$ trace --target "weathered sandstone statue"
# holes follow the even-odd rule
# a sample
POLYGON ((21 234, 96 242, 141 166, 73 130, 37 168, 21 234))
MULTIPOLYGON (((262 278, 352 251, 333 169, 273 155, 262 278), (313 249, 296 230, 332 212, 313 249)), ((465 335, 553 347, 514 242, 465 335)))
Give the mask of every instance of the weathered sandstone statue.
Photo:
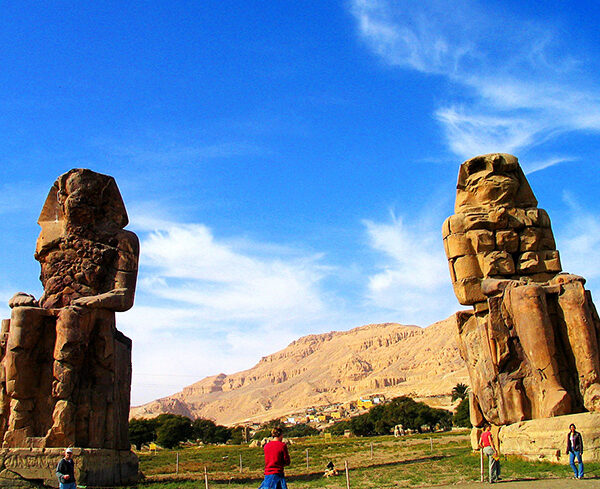
MULTIPOLYGON (((38 301, 30 294, 18 293, 10 299, 11 319, 2 322, 2 375, 0 379, 0 437, 3 449, 26 448, 71 447, 104 449, 103 458, 118 460, 124 453, 131 470, 137 476, 136 460, 129 457, 128 424, 131 376, 131 341, 115 328, 115 312, 128 310, 133 304, 137 274, 139 247, 137 235, 123 229, 129 223, 125 208, 114 178, 84 169, 74 169, 59 177, 50 190, 38 221, 42 229, 37 242, 35 257, 40 263, 44 292, 38 301)), ((130 474, 99 481, 121 483, 132 481, 130 474)))
POLYGON ((473 305, 473 311, 457 312, 460 352, 467 364, 471 381, 471 414, 474 425, 481 425, 484 418, 497 426, 524 420, 591 411, 600 412, 600 371, 599 352, 600 322, 590 294, 584 287, 585 278, 563 273, 547 213, 540 209, 516 157, 506 154, 490 154, 472 158, 461 165, 458 178, 455 212, 443 225, 444 243, 455 293, 461 305, 473 305))

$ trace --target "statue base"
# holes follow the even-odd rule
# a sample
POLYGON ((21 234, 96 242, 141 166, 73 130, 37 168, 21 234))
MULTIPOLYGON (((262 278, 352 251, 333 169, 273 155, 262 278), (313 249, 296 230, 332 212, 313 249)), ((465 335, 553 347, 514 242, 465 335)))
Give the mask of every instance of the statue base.
POLYGON ((566 452, 567 438, 570 423, 575 424, 577 431, 582 434, 584 449, 583 457, 584 462, 593 461, 600 461, 600 413, 592 413, 585 413, 530 420, 500 427, 499 433, 500 449, 502 454, 519 456, 531 461, 547 461, 557 463, 568 463, 569 457, 566 452))
MULTIPOLYGON (((55 472, 58 463, 64 455, 64 448, 11 448, 0 450, 0 488, 31 488, 58 487, 58 480, 55 472)), ((74 448, 75 473, 77 484, 85 486, 89 488, 121 486, 134 484, 138 481, 139 465, 138 457, 130 450, 95 449, 91 448, 74 448)))

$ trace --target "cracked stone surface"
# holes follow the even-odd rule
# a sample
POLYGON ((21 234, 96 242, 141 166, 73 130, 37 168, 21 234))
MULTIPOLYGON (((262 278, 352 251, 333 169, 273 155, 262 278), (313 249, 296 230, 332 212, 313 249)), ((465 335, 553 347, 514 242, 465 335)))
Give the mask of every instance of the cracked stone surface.
POLYGON ((589 291, 584 288, 585 279, 579 276, 563 273, 548 214, 537 206, 537 201, 516 157, 498 153, 479 156, 466 161, 460 167, 457 186, 455 213, 443 223, 443 239, 455 294, 460 304, 472 306, 472 310, 457 313, 456 318, 460 352, 467 365, 471 382, 471 415, 473 424, 479 426, 486 420, 496 425, 504 425, 520 421, 590 411, 600 411, 600 374, 599 351, 600 321, 589 291))
POLYGON ((50 190, 38 220, 41 230, 36 246, 35 258, 40 264, 44 294, 38 299, 20 291, 10 301, 11 319, 2 321, 0 348, 2 364, 0 379, 0 438, 4 449, 44 449, 69 446, 129 452, 128 428, 131 376, 131 341, 116 329, 115 313, 132 308, 137 276, 139 245, 136 235, 124 229, 128 222, 126 210, 114 178, 86 169, 74 169, 58 177, 50 190))

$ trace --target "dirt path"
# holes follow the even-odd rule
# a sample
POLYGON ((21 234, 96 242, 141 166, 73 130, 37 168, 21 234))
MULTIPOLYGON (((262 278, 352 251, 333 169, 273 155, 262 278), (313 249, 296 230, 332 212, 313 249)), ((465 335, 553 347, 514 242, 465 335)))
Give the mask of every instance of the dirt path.
POLYGON ((600 478, 594 478, 575 480, 571 478, 555 479, 526 480, 512 481, 500 481, 494 484, 476 482, 459 484, 448 486, 431 486, 431 489, 475 489, 484 488, 488 489, 492 488, 497 489, 555 489, 576 488, 589 489, 594 488, 598 489, 600 486, 600 478))

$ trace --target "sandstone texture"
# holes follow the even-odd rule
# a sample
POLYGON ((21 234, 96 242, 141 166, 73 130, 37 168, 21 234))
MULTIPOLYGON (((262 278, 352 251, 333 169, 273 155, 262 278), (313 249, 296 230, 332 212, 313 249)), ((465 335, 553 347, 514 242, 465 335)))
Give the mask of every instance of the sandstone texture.
POLYGON ((544 210, 540 209, 516 157, 506 154, 490 154, 473 158, 461 164, 458 178, 455 214, 445 221, 443 227, 444 244, 455 294, 462 305, 473 305, 473 311, 461 311, 456 315, 459 349, 469 371, 471 390, 471 415, 473 424, 480 427, 485 419, 496 425, 504 425, 520 421, 590 411, 600 411, 600 359, 598 347, 600 322, 590 294, 584 287, 585 279, 562 272, 549 217, 544 210))
POLYGON ((525 421, 506 426, 502 426, 499 431, 500 449, 503 454, 520 456, 530 460, 543 460, 568 464, 570 456, 566 453, 567 437, 569 430, 569 425, 573 423, 582 436, 584 445, 583 457, 585 462, 592 461, 600 461, 600 413, 581 413, 550 418, 525 421))
MULTIPOLYGON (((0 449, 0 487, 5 488, 58 487, 58 481, 55 472, 58 461, 63 457, 64 451, 59 448, 13 448, 11 449, 0 449)), ((138 478, 138 463, 137 456, 129 450, 86 449, 76 448, 73 450, 76 463, 75 476, 78 484, 84 482, 91 487, 111 487, 135 483, 138 478)))
POLYGON ((310 406, 324 406, 358 400, 360 396, 383 394, 387 397, 410 395, 436 407, 450 407, 450 394, 456 383, 468 383, 467 371, 459 355, 455 332, 455 318, 451 317, 425 328, 395 324, 372 324, 345 331, 306 336, 290 344, 287 348, 265 357, 251 369, 230 375, 222 374, 206 378, 171 396, 131 409, 130 417, 152 417, 166 412, 188 416, 214 419, 217 423, 231 425, 247 422, 259 422, 303 412, 310 406))
MULTIPOLYGON (((4 452, 5 467, 44 463, 45 454, 54 454, 54 467, 61 457, 46 450, 55 447, 79 447, 99 449, 115 452, 103 458, 117 463, 101 481, 121 472, 120 459, 131 461, 134 454, 123 458, 122 453, 129 453, 128 427, 131 375, 131 341, 116 329, 115 312, 128 310, 133 304, 137 273, 139 246, 136 235, 123 229, 129 223, 125 208, 114 178, 84 169, 74 169, 59 177, 50 190, 38 221, 42 229, 37 242, 35 257, 40 263, 44 293, 38 300, 26 293, 18 293, 8 302, 12 310, 10 320, 2 321, 0 352, 2 363, 0 382, 0 438, 4 452)), ((91 452, 83 451, 79 463, 84 467, 91 452)), ((78 482, 101 486, 96 479, 86 479, 87 475, 78 482)), ((28 477, 26 469, 12 472, 28 477)), ((97 461, 100 452, 94 452, 97 461)))

